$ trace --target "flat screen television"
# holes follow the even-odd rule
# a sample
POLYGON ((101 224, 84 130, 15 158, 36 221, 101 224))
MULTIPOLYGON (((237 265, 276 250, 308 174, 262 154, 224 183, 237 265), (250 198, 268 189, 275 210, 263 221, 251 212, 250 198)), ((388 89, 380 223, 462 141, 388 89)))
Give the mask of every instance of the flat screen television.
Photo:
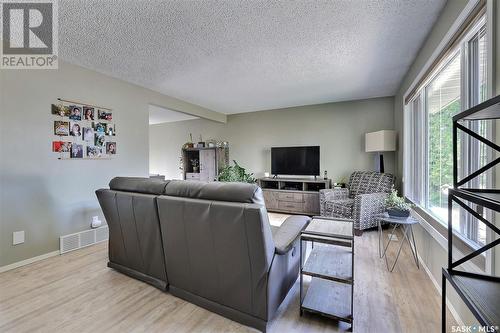
POLYGON ((274 175, 297 175, 318 176, 320 173, 320 146, 300 146, 298 147, 275 147, 271 148, 271 173, 274 175))

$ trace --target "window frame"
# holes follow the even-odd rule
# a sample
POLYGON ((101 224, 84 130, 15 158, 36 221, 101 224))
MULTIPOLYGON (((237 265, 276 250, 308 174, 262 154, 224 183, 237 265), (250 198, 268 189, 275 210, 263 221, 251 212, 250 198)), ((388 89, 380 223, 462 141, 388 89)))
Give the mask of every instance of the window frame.
MULTIPOLYGON (((430 180, 429 173, 429 123, 428 102, 427 96, 429 87, 431 86, 434 81, 456 58, 458 56, 460 60, 460 64, 462 65, 461 51, 458 47, 456 50, 452 50, 447 57, 443 59, 443 61, 436 69, 426 82, 419 93, 420 98, 423 99, 423 112, 424 116, 423 129, 424 142, 425 142, 423 150, 424 152, 424 157, 422 161, 422 165, 424 178, 424 183, 420 185, 423 186, 422 192, 423 196, 421 202, 422 208, 437 220, 444 225, 447 226, 447 221, 444 221, 431 210, 429 206, 429 200, 430 196, 429 189, 430 180)), ((460 108, 463 109, 462 102, 462 95, 460 95, 460 101, 461 105, 460 108)), ((462 75, 460 78, 461 83, 460 84, 462 88, 462 75)))
MULTIPOLYGON (((485 12, 481 18, 464 37, 464 41, 461 45, 461 51, 465 60, 462 69, 465 79, 462 89, 464 109, 467 109, 482 102, 490 97, 487 91, 482 100, 480 89, 481 87, 479 66, 480 62, 479 46, 480 40, 484 36, 488 41, 487 34, 487 15, 485 12)), ((461 160, 461 168, 467 175, 473 171, 479 169, 480 165, 481 150, 479 141, 461 132, 461 139, 465 144, 462 145, 461 156, 467 156, 468 160, 461 160), (479 156, 479 158, 471 158, 474 156, 479 156)), ((471 247, 477 248, 479 221, 473 219, 471 215, 461 211, 464 222, 464 227, 469 235, 467 237, 463 237, 465 241, 470 243, 471 247)), ((486 137, 494 141, 495 126, 495 122, 490 123, 486 123, 486 137)), ((494 172, 486 172, 486 188, 492 188, 494 176, 494 172)), ((476 120, 463 125, 478 133, 480 129, 480 125, 476 120)), ((469 187, 479 188, 481 180, 479 176, 469 182, 469 187)), ((486 219, 493 221, 495 216, 488 209, 486 219)), ((487 151, 489 161, 493 161, 493 152, 491 149, 487 151)), ((491 74, 486 71, 486 87, 489 88, 489 78, 491 74)), ((488 67, 488 49, 486 49, 487 59, 486 67, 488 67)), ((469 205, 475 210, 477 205, 469 205)), ((484 242, 488 243, 488 234, 484 242)), ((490 230, 486 228, 487 234, 490 230)))
MULTIPOLYGON (((471 73, 471 58, 477 66, 480 60, 478 51, 476 58, 471 57, 471 41, 476 38, 476 46, 478 50, 481 37, 486 36, 486 80, 487 90, 485 94, 487 98, 492 96, 491 77, 491 65, 490 40, 495 37, 488 28, 489 17, 484 10, 479 16, 482 17, 468 29, 470 29, 449 52, 437 65, 431 72, 427 71, 428 77, 423 80, 420 88, 408 102, 403 98, 404 139, 403 188, 405 196, 442 227, 446 232, 447 226, 447 221, 443 221, 432 213, 427 207, 428 197, 428 173, 429 163, 426 155, 420 165, 426 168, 423 172, 424 183, 412 181, 408 183, 408 175, 412 179, 418 178, 413 173, 414 169, 411 165, 417 162, 415 156, 415 147, 410 136, 414 138, 416 129, 412 124, 415 118, 414 114, 415 101, 419 98, 423 113, 428 118, 425 94, 430 83, 454 58, 458 54, 461 60, 461 92, 460 97, 462 111, 469 108, 472 102, 478 102, 480 92, 475 91, 476 84, 470 84, 469 77, 476 74, 475 79, 480 88, 479 70, 475 73, 471 73), (418 190, 410 187, 413 185, 423 188, 424 195, 419 195, 418 190), (478 97, 472 94, 477 93, 478 97)), ((459 233, 455 233, 458 238, 470 248, 478 247, 477 243, 459 233)), ((425 139, 423 151, 428 155, 428 128, 425 128, 421 133, 425 139)), ((490 127, 487 131, 490 137, 494 135, 495 129, 490 127)), ((487 182, 491 184, 495 176, 490 174, 487 182)), ((424 127, 428 126, 428 119, 424 119, 424 127)), ((409 88, 406 95, 412 92, 409 88)), ((489 238, 487 232, 486 243, 489 238)), ((479 146, 478 141, 474 146, 479 146)))

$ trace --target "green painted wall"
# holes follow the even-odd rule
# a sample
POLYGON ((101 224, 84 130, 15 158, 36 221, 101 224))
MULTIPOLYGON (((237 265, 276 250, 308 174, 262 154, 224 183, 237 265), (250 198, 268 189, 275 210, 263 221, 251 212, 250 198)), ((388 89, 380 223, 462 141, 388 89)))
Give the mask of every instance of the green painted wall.
POLYGON ((61 62, 58 70, 0 70, 0 263, 0 267, 57 250, 59 249, 59 236, 89 229, 92 215, 102 215, 93 191, 107 185, 111 178, 118 175, 137 176, 148 176, 149 166, 149 155, 148 142, 149 120, 148 105, 151 103, 223 122, 227 121, 225 115, 190 104, 80 67, 61 62), (56 154, 51 152, 51 143, 58 138, 53 136, 53 118, 50 113, 51 104, 59 97, 112 108, 117 129, 117 156, 111 160, 58 160, 56 154), (12 246, 12 232, 25 230, 26 243, 12 246))
MULTIPOLYGON (((205 120, 192 120, 154 125, 150 126, 150 172, 163 174, 170 178, 180 178, 179 162, 180 148, 188 139, 188 135, 192 132, 194 141, 201 135, 204 140, 212 138, 228 141, 230 145, 230 157, 258 176, 263 176, 265 172, 270 172, 270 148, 274 146, 321 145, 321 158, 320 165, 321 173, 327 169, 329 177, 337 181, 344 177, 348 177, 353 170, 374 170, 374 154, 364 153, 364 134, 368 132, 394 128, 394 113, 393 97, 348 102, 333 103, 257 112, 229 115, 226 124, 219 124, 205 120)), ((386 172, 394 172, 394 152, 387 152, 385 156, 386 172)))

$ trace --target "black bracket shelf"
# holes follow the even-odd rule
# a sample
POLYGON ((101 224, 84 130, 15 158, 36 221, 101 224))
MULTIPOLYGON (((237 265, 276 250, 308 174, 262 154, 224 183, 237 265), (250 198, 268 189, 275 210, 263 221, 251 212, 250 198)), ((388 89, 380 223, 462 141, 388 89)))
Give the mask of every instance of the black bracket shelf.
POLYGON ((490 332, 497 332, 500 324, 500 277, 483 274, 479 274, 456 269, 461 265, 500 244, 500 238, 478 248, 461 258, 454 261, 453 256, 453 216, 452 211, 454 203, 471 215, 496 234, 500 236, 500 229, 481 215, 478 211, 470 207, 471 202, 481 208, 487 208, 500 213, 500 189, 490 189, 468 188, 464 186, 469 182, 500 163, 499 157, 461 179, 458 179, 458 134, 459 130, 481 142, 496 151, 500 153, 500 146, 476 133, 462 124, 467 121, 500 119, 500 95, 462 112, 453 117, 453 188, 448 191, 448 267, 442 269, 442 333, 446 333, 446 281, 448 281, 480 323, 490 332))

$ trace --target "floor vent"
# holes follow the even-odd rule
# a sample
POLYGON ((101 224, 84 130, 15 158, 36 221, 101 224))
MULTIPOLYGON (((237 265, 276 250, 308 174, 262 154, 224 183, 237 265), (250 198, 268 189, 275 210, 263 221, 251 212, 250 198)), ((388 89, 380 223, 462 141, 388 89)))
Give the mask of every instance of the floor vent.
POLYGON ((103 226, 98 228, 84 231, 60 237, 60 252, 61 254, 85 247, 91 245, 104 241, 108 240, 109 234, 109 230, 107 226, 103 226))

